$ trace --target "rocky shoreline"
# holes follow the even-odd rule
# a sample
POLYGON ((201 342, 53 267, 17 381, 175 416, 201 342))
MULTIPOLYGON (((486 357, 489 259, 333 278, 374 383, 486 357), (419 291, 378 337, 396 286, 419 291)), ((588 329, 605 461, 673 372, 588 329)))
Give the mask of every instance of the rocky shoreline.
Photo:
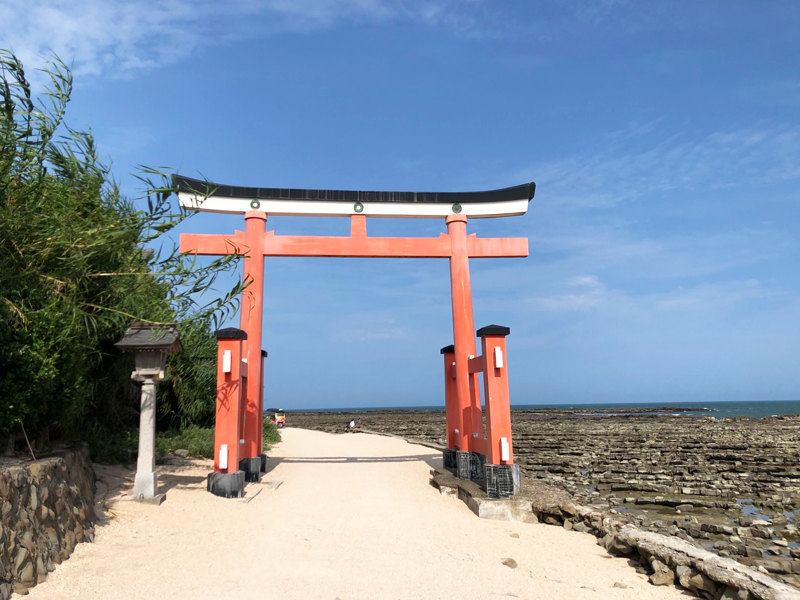
MULTIPOLYGON (((578 503, 612 515, 645 530, 679 538, 695 546, 750 566, 800 589, 800 417, 734 418, 721 419, 648 413, 604 416, 577 416, 578 410, 513 410, 515 459, 526 479, 542 481, 568 492, 578 503)), ((367 429, 440 444, 444 443, 444 411, 381 410, 358 413, 290 413, 286 425, 342 433, 351 418, 361 418, 367 429)))

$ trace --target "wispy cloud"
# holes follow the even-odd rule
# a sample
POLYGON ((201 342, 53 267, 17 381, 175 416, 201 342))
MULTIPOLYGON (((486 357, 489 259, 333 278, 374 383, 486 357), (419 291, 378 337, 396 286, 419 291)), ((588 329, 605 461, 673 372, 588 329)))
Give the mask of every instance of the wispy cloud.
POLYGON ((574 3, 573 9, 578 19, 584 21, 595 23, 599 23, 609 18, 612 14, 628 4, 628 0, 582 0, 574 3))
POLYGON ((585 312, 593 311, 610 315, 625 315, 629 317, 641 317, 645 315, 656 318, 665 313, 685 313, 716 314, 735 309, 742 304, 754 301, 762 301, 785 296, 784 292, 773 285, 767 285, 756 279, 715 283, 705 283, 690 287, 679 286, 665 291, 635 294, 621 290, 608 289, 596 276, 583 276, 578 284, 574 278, 560 283, 560 293, 528 297, 526 301, 528 308, 539 312, 556 313, 585 312))
POLYGON ((800 178, 800 125, 764 122, 741 128, 715 131, 701 135, 669 132, 661 121, 634 124, 588 143, 591 149, 553 162, 539 164, 518 171, 511 177, 516 180, 535 180, 550 202, 564 207, 585 208, 611 207, 624 202, 665 195, 673 191, 720 190, 766 183, 775 183, 800 178))
POLYGON ((797 248, 791 237, 774 228, 749 229, 700 235, 681 235, 650 237, 638 235, 628 227, 620 228, 602 224, 596 225, 575 225, 571 232, 555 231, 533 238, 532 246, 544 253, 559 253, 563 257, 547 263, 555 273, 566 268, 568 272, 624 268, 628 276, 648 280, 662 280, 674 278, 691 278, 711 275, 775 258, 787 250, 797 248))
POLYGON ((766 82, 745 87, 738 93, 741 97, 749 101, 768 106, 778 106, 783 105, 792 106, 800 104, 800 81, 796 80, 784 80, 782 81, 766 82))
POLYGON ((111 0, 6 0, 0 7, 0 47, 11 48, 29 68, 41 66, 44 58, 54 53, 66 61, 74 64, 75 74, 126 77, 181 60, 200 47, 242 38, 253 38, 284 30, 309 30, 332 26, 341 21, 371 22, 412 21, 432 26, 448 27, 460 33, 474 31, 478 24, 473 12, 481 1, 430 0, 231 0, 224 2, 205 0, 171 0, 167 2, 111 0))
POLYGON ((773 285, 765 285, 756 278, 743 281, 731 281, 720 284, 705 284, 690 288, 679 287, 666 293, 655 294, 644 297, 647 302, 657 312, 679 312, 683 311, 700 312, 719 312, 732 309, 742 304, 757 301, 763 301, 785 296, 784 292, 773 285))
POLYGON ((340 341, 357 343, 405 339, 411 336, 409 329, 398 324, 394 317, 379 315, 364 314, 366 315, 349 315, 341 317, 333 328, 333 336, 340 341))
POLYGON ((535 310, 546 312, 569 312, 578 311, 583 312, 595 309, 610 301, 617 293, 607 290, 597 276, 584 276, 571 277, 564 283, 564 287, 568 288, 568 292, 547 296, 533 296, 526 299, 526 303, 535 310))

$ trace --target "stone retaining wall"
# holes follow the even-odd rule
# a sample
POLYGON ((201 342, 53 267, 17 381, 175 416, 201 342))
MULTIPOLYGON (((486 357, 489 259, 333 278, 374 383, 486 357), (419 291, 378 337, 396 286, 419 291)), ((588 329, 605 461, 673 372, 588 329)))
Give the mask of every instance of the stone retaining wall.
POLYGON ((33 586, 45 580, 48 573, 71 555, 77 543, 94 540, 94 500, 95 478, 87 447, 81 447, 0 471, 0 600, 7 600, 13 591, 24 594, 33 586))

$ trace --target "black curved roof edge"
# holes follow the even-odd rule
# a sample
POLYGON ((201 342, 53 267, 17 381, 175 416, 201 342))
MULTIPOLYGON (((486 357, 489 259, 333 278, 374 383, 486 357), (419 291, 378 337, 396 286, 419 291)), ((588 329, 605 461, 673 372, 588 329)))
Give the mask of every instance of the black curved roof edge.
POLYGON ((452 344, 441 348, 440 353, 441 354, 443 354, 454 353, 455 349, 454 345, 452 344))
POLYGON ((470 203, 512 201, 525 199, 529 201, 534 197, 536 185, 534 182, 496 190, 468 192, 402 192, 380 191, 317 190, 278 188, 241 187, 217 184, 207 181, 190 178, 175 174, 171 177, 178 192, 191 193, 206 197, 221 197, 255 199, 360 202, 444 203, 470 203))

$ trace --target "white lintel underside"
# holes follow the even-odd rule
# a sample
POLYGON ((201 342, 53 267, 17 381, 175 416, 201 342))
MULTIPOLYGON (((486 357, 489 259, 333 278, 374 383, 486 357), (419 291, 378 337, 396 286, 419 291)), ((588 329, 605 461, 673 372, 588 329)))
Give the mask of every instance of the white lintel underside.
MULTIPOLYGON (((242 214, 252 210, 262 211, 270 215, 283 216, 313 216, 344 217, 360 214, 371 217, 398 218, 442 218, 454 214, 453 205, 446 203, 363 202, 363 212, 356 212, 354 202, 269 199, 257 199, 259 204, 258 208, 251 207, 254 198, 204 197, 181 191, 178 195, 181 206, 208 212, 235 214, 242 214)), ((463 203, 460 214, 473 218, 485 218, 524 215, 527 210, 529 201, 525 199, 507 201, 472 203, 463 203)))

